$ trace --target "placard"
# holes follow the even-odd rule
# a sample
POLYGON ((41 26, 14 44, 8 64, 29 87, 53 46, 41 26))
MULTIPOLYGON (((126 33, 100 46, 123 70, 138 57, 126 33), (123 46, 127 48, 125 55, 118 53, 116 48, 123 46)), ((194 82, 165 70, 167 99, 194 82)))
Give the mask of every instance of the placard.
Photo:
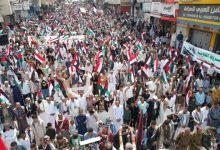
POLYGON ((161 3, 161 14, 171 16, 175 16, 175 4, 161 3))
POLYGON ((179 11, 180 9, 179 16, 180 17, 190 18, 202 20, 206 20, 218 22, 220 21, 220 5, 179 5, 179 11))

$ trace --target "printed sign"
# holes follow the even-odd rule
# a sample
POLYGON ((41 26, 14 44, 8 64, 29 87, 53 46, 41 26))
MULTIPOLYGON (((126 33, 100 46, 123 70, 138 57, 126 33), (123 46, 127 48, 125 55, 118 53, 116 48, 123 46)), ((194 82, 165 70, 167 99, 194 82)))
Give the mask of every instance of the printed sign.
POLYGON ((161 3, 159 2, 152 2, 151 9, 151 13, 154 14, 159 15, 161 12, 161 6, 160 8, 161 3))
POLYGON ((194 19, 206 20, 218 22, 220 21, 220 5, 179 5, 179 11, 180 9, 179 17, 193 18, 194 19))
POLYGON ((161 3, 161 14, 171 16, 175 16, 175 4, 161 3))

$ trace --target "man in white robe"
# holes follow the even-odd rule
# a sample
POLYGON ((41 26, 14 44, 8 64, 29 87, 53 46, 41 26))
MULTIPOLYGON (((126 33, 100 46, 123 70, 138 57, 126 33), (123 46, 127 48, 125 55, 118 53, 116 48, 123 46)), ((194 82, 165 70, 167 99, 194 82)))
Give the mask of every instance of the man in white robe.
POLYGON ((114 124, 116 128, 116 131, 118 131, 120 127, 123 123, 123 117, 124 113, 123 106, 119 104, 121 103, 117 100, 115 103, 115 106, 114 104, 112 112, 113 120, 114 124))
POLYGON ((108 84, 108 90, 111 92, 115 90, 116 88, 116 78, 114 74, 113 76, 113 71, 111 71, 109 75, 108 80, 109 81, 108 84))
POLYGON ((45 99, 47 100, 45 104, 45 111, 48 115, 48 117, 46 121, 45 120, 46 124, 50 122, 51 124, 52 122, 52 126, 55 127, 55 122, 56 114, 58 114, 58 111, 53 100, 52 102, 50 98, 45 99))
POLYGON ((74 120, 74 119, 78 114, 80 107, 80 105, 78 99, 72 98, 71 99, 71 100, 69 104, 68 103, 69 114, 72 120, 74 120))
POLYGON ((90 93, 91 95, 92 89, 91 87, 89 90, 88 89, 84 95, 82 90, 79 91, 79 94, 72 92, 72 94, 75 98, 76 96, 77 101, 78 99, 80 109, 82 109, 85 114, 87 111, 87 102, 86 98, 90 93))
POLYGON ((156 82, 157 82, 155 78, 152 78, 152 80, 147 82, 146 81, 146 85, 147 85, 149 90, 150 96, 149 98, 152 99, 156 92, 157 86, 156 82))
POLYGON ((202 127, 204 130, 207 126, 208 118, 209 111, 210 109, 210 105, 206 104, 207 105, 203 107, 202 106, 201 111, 203 115, 202 127))

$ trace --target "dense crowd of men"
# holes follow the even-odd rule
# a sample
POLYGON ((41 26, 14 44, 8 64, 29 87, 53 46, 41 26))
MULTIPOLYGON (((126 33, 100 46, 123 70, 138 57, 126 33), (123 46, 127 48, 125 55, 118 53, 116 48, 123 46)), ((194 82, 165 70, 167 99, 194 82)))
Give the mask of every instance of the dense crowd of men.
POLYGON ((219 83, 217 79, 218 75, 213 64, 207 68, 201 63, 195 62, 190 56, 184 57, 181 53, 181 45, 184 40, 182 32, 167 30, 161 25, 157 28, 152 24, 144 21, 136 20, 128 14, 118 14, 106 8, 89 4, 70 4, 60 3, 54 11, 49 10, 41 12, 41 17, 37 19, 34 11, 31 19, 24 19, 12 26, 3 25, 1 33, 9 36, 9 44, 1 47, 1 72, 0 76, 1 90, 0 101, 1 99, 0 113, 1 137, 8 149, 17 150, 59 150, 72 149, 82 150, 86 149, 105 150, 115 149, 126 150, 148 150, 166 149, 187 150, 198 150, 202 149, 211 150, 220 149, 218 145, 220 131, 220 92, 219 83))

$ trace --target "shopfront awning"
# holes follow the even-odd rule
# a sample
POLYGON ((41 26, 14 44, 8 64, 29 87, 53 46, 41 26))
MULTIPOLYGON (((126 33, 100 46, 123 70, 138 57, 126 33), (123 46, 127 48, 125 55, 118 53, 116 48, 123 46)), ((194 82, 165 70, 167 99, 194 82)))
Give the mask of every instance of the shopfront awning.
POLYGON ((149 13, 145 13, 145 14, 150 16, 153 17, 157 18, 161 18, 161 16, 159 15, 149 13))
POLYGON ((172 22, 176 22, 176 18, 165 16, 161 16, 161 18, 159 19, 172 22))
POLYGON ((214 29, 219 30, 220 22, 214 22, 202 20, 194 19, 188 18, 178 17, 177 22, 182 24, 186 24, 191 25, 189 26, 197 25, 201 27, 208 27, 214 29))

